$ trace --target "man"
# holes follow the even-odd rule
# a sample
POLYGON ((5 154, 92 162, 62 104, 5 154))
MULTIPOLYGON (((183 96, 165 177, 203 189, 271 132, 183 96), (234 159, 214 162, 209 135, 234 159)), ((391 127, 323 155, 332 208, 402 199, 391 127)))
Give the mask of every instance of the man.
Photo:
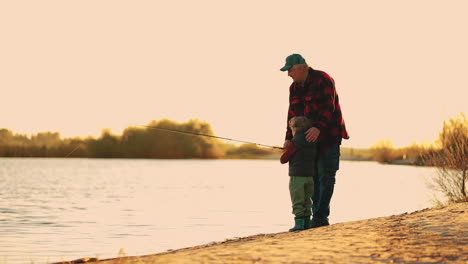
MULTIPOLYGON (((313 215, 310 228, 329 225, 328 218, 330 211, 329 205, 334 191, 335 178, 336 172, 339 168, 340 147, 342 138, 347 139, 349 138, 342 115, 338 95, 335 89, 334 81, 326 72, 315 70, 308 66, 304 58, 298 54, 292 54, 286 58, 286 65, 279 70, 284 71, 288 71, 288 76, 292 78, 293 82, 290 87, 288 117, 288 121, 295 116, 305 116, 310 119, 312 123, 312 127, 305 132, 307 141, 312 142, 318 142, 319 150, 317 160, 317 173, 314 179, 314 194, 312 198, 312 211, 313 215)), ((292 135, 291 129, 287 126, 284 148, 291 143, 292 135)))

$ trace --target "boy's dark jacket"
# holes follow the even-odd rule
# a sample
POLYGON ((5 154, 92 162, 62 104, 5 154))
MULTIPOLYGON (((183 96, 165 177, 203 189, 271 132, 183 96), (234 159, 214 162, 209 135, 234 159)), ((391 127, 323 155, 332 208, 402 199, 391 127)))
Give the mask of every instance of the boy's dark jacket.
POLYGON ((294 176, 313 177, 316 173, 316 163, 317 151, 318 151, 316 142, 307 142, 305 136, 304 131, 297 131, 291 141, 292 141, 286 149, 280 159, 281 163, 285 163, 289 161, 289 176, 294 176))

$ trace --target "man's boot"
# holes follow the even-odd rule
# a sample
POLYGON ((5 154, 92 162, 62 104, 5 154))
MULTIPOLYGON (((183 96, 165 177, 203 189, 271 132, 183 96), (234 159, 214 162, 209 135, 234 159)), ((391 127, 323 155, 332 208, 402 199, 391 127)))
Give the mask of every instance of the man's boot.
POLYGON ((304 218, 297 218, 296 216, 295 221, 295 226, 293 228, 289 229, 289 232, 300 231, 300 230, 304 230, 305 220, 304 218))
POLYGON ((313 218, 311 221, 310 228, 315 228, 323 226, 327 226, 329 225, 328 218, 320 219, 313 218))
POLYGON ((306 230, 312 228, 311 221, 310 217, 304 217, 304 229, 306 230))

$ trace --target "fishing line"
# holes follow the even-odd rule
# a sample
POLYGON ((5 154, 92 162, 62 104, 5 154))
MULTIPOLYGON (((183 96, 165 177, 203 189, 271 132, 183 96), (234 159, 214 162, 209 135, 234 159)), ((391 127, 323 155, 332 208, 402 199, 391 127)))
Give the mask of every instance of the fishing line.
POLYGON ((144 127, 152 129, 161 130, 171 132, 186 134, 209 137, 214 138, 243 143, 253 144, 264 147, 270 148, 279 149, 283 150, 284 148, 276 146, 267 145, 253 142, 249 142, 247 141, 234 139, 223 137, 216 136, 198 133, 178 130, 165 128, 148 126, 140 125, 135 125, 137 126, 144 127))
MULTIPOLYGON (((143 127, 151 129, 159 130, 177 133, 194 135, 198 136, 202 136, 220 139, 231 141, 239 142, 242 143, 253 144, 264 147, 283 150, 284 148, 276 146, 267 145, 253 142, 249 142, 247 141, 234 139, 223 137, 216 136, 198 133, 178 130, 165 128, 149 126, 139 125, 135 125, 133 126, 143 127)), ((65 157, 68 157, 77 150, 80 146, 80 144, 77 145, 72 151, 68 153, 65 157)))
POLYGON ((76 151, 80 146, 80 144, 79 144, 74 148, 76 149, 74 149, 69 153, 65 156, 65 158, 69 157, 72 153, 76 151))

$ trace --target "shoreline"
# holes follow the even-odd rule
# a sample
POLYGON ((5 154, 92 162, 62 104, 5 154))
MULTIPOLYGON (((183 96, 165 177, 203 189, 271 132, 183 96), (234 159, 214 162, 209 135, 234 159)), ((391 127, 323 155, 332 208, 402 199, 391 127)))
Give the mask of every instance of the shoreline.
POLYGON ((132 256, 98 260, 93 258, 83 258, 78 260, 55 263, 97 263, 101 264, 144 263, 294 263, 468 263, 468 202, 438 208, 424 209, 410 213, 335 224, 328 226, 293 233, 287 232, 268 234, 261 234, 202 245, 142 256, 132 256))

